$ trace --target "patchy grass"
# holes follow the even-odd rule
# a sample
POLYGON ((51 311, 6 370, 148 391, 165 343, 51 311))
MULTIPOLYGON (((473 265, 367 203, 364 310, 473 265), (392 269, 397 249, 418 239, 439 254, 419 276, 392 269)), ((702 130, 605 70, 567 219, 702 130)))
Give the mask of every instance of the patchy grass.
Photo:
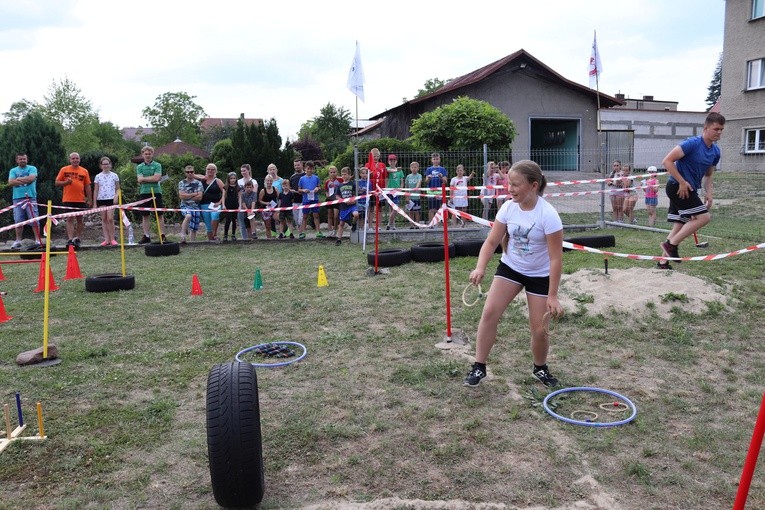
MULTIPOLYGON (((531 377, 525 309, 516 301, 506 312, 491 359, 492 377, 476 389, 461 386, 470 360, 433 347, 445 336, 443 265, 411 263, 374 278, 367 276, 366 256, 356 246, 314 242, 273 244, 192 246, 176 257, 146 258, 140 249, 127 250, 127 268, 137 277, 134 291, 101 294, 85 293, 83 280, 62 281, 67 257, 55 257, 52 268, 61 289, 50 296, 50 341, 58 346, 64 363, 49 368, 18 368, 14 356, 42 344, 43 295, 33 293, 38 274, 35 265, 4 266, 3 299, 12 320, 0 325, 0 396, 11 405, 15 391, 21 391, 30 434, 34 432, 34 401, 42 401, 49 441, 14 444, 0 455, 0 508, 214 508, 207 465, 204 409, 207 373, 213 364, 231 360, 239 350, 264 341, 287 340, 305 344, 309 355, 300 363, 281 368, 258 370, 266 477, 264 510, 387 498, 494 502, 517 506, 563 506, 604 493, 624 509, 717 509, 731 506, 762 395, 765 372, 765 355, 759 345, 764 317, 762 276, 765 263, 757 253, 706 263, 684 263, 678 269, 727 288, 730 306, 712 305, 700 316, 676 309, 667 320, 649 312, 588 315, 584 306, 594 296, 578 295, 579 306, 554 325, 550 363, 566 385, 604 387, 628 396, 638 406, 638 418, 628 426, 599 430, 569 425, 550 418, 539 405, 548 392, 531 377), (205 295, 190 297, 192 273, 198 275, 205 295), (324 265, 330 287, 317 288, 318 264, 324 265), (264 289, 253 291, 255 269, 261 269, 264 289), (579 483, 585 474, 593 478, 595 486, 579 483)), ((473 338, 482 307, 462 307, 461 293, 476 259, 460 257, 451 262, 452 324, 473 338)), ((78 256, 82 272, 92 274, 120 271, 118 251, 82 251, 78 256)), ((617 230, 619 252, 656 254, 661 235, 617 230)), ((563 255, 566 272, 603 266, 598 256, 573 252, 563 255)), ((765 507, 765 483, 756 475, 748 498, 751 508, 765 507)), ((651 267, 651 263, 610 257, 610 268, 651 267)), ((715 240, 715 252, 741 248, 736 240, 715 240)))

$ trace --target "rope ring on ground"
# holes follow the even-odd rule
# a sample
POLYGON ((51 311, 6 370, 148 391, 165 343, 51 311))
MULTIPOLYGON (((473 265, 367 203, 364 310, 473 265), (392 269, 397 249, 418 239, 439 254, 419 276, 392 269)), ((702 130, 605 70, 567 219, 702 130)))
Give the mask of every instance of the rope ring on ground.
POLYGON ((598 418, 598 414, 597 413, 593 411, 583 410, 576 410, 571 413, 571 418, 576 420, 576 416, 581 414, 585 415, 589 415, 591 417, 587 418, 585 416, 585 421, 588 423, 594 422, 598 418))
POLYGON ((478 301, 487 296, 483 292, 480 284, 475 284, 469 283, 463 291, 462 296, 462 300, 464 305, 470 307, 474 306, 478 301), (475 298, 472 302, 468 302, 467 299, 468 291, 477 286, 477 294, 475 298))
POLYGON ((293 359, 281 362, 273 363, 262 363, 250 362, 251 365, 255 367, 271 368, 285 366, 301 360, 307 355, 307 350, 304 345, 296 342, 286 341, 277 341, 273 342, 267 342, 249 347, 238 352, 235 357, 238 362, 249 363, 241 359, 241 356, 248 352, 253 351, 266 345, 289 346, 293 346, 302 349, 302 353, 293 359))
POLYGON ((543 401, 543 407, 548 414, 557 419, 570 424, 594 427, 609 427, 621 425, 629 423, 636 417, 637 411, 635 404, 626 397, 610 390, 593 387, 571 387, 561 389, 548 394, 543 401), (585 391, 605 394, 618 399, 625 403, 632 411, 630 416, 622 420, 606 423, 582 421, 569 418, 558 414, 549 407, 549 401, 559 395, 571 392, 585 392, 585 391))
POLYGON ((629 410, 629 406, 623 402, 612 402, 608 403, 603 403, 599 405, 600 408, 608 412, 612 413, 623 412, 629 410))

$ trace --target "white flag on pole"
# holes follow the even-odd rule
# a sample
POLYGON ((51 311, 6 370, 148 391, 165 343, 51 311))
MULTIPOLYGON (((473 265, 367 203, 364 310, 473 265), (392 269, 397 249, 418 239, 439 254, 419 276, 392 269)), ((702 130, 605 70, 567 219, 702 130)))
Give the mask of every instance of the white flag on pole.
POLYGON ((594 37, 592 47, 591 56, 589 62, 589 72, 590 88, 597 88, 598 84, 598 79, 603 70, 599 52, 597 47, 596 36, 594 32, 594 37))
POLYGON ((363 102, 364 100, 364 82, 365 82, 362 64, 360 57, 360 48, 357 40, 355 54, 352 65, 349 72, 347 84, 348 89, 363 102))

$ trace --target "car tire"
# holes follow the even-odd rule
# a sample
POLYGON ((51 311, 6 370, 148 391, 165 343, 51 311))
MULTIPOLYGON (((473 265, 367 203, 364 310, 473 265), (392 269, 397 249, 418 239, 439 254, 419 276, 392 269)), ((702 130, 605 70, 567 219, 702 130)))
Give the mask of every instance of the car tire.
POLYGON ((89 292, 107 292, 125 290, 132 290, 135 286, 135 275, 124 275, 117 273, 110 273, 106 274, 92 275, 85 278, 85 290, 89 292))
POLYGON ((262 501, 265 486, 257 379, 255 369, 250 363, 234 362, 214 365, 208 374, 206 401, 206 423, 209 467, 214 498, 219 505, 226 508, 248 508, 257 505, 262 501))
MULTIPOLYGON (((411 261, 412 257, 410 249, 395 248, 379 250, 377 254, 377 264, 381 267, 391 267, 403 265, 411 261)), ((367 253, 368 264, 371 266, 375 266, 375 253, 367 253)))
MULTIPOLYGON (((564 239, 564 241, 583 246, 594 248, 612 247, 615 246, 615 235, 594 235, 592 236, 582 236, 567 238, 564 239)), ((572 250, 564 247, 564 251, 570 251, 572 250)))
POLYGON ((454 243, 456 251, 455 252, 457 257, 473 256, 476 257, 478 256, 483 245, 485 240, 483 239, 478 239, 474 240, 455 241, 454 243))
MULTIPOLYGON (((412 260, 419 262, 437 262, 444 261, 444 243, 429 242, 416 244, 411 247, 412 260)), ((450 259, 456 257, 456 248, 454 243, 449 243, 449 255, 450 259)))
POLYGON ((155 242, 147 243, 145 246, 145 255, 155 257, 178 255, 180 252, 180 243, 172 241, 167 241, 163 243, 155 242))

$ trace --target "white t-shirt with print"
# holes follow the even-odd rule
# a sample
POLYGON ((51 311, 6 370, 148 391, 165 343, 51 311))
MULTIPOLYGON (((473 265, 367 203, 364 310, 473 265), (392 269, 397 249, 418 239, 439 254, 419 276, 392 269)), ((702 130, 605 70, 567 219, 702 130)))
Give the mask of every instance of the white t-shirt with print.
POLYGON ((539 196, 536 205, 532 211, 522 211, 518 203, 511 201, 506 201, 497 212, 495 220, 506 225, 509 240, 507 251, 502 254, 501 261, 516 271, 526 276, 535 277, 544 277, 550 274, 550 260, 545 236, 562 230, 562 222, 555 208, 539 196))
POLYGON ((98 195, 95 200, 111 200, 115 198, 116 194, 116 185, 119 181, 119 176, 113 172, 105 173, 100 171, 94 178, 94 182, 99 185, 98 195))

